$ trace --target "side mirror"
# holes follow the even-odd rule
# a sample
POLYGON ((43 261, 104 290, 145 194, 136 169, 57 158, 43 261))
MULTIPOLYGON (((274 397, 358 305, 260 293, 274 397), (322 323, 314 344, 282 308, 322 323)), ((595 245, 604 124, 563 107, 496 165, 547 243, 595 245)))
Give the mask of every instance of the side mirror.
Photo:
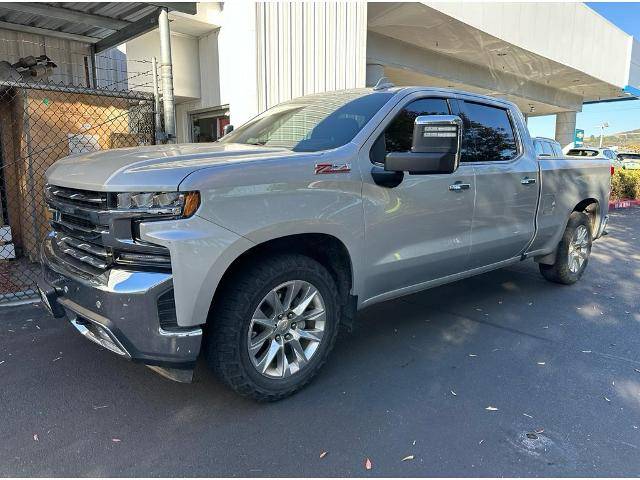
POLYGON ((223 127, 223 136, 224 136, 230 133, 234 130, 234 126, 232 124, 228 124, 223 127))
POLYGON ((462 121, 460 117, 452 115, 431 115, 417 117, 414 122, 413 141, 411 152, 389 152, 385 158, 385 171, 406 172, 410 174, 449 174, 455 172, 459 166, 462 134, 462 121))

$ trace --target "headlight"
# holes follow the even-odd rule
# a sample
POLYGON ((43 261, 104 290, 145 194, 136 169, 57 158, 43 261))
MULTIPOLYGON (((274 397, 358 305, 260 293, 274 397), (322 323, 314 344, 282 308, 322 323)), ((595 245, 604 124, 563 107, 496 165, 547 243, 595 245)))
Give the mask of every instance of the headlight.
POLYGON ((183 218, 189 217, 193 215, 199 206, 200 200, 199 192, 142 192, 138 193, 133 192, 119 193, 116 196, 117 210, 128 210, 137 211, 150 214, 179 216, 183 218))

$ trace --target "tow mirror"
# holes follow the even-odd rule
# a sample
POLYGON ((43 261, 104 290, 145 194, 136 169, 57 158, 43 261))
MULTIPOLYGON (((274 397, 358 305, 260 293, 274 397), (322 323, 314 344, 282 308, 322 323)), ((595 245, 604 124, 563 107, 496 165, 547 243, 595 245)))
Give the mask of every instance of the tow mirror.
POLYGON ((385 158, 385 171, 406 172, 410 174, 449 174, 455 172, 459 166, 462 132, 462 121, 459 116, 451 115, 430 115, 416 117, 414 124, 412 148, 410 152, 389 152, 385 158))

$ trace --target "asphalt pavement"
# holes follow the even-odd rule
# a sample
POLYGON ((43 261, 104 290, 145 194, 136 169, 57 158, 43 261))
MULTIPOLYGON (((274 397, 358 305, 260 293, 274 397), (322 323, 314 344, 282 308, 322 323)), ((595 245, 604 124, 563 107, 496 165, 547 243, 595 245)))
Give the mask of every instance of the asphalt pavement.
POLYGON ((66 323, 48 317, 40 305, 0 308, 0 476, 613 476, 640 476, 640 208, 613 212, 608 235, 595 243, 587 272, 578 284, 568 287, 545 282, 532 261, 366 309, 359 314, 355 332, 341 337, 323 371, 308 388, 287 400, 263 405, 236 396, 199 365, 196 384, 177 384, 160 377, 143 366, 130 363, 85 340, 66 323), (364 468, 368 457, 372 469, 364 468))

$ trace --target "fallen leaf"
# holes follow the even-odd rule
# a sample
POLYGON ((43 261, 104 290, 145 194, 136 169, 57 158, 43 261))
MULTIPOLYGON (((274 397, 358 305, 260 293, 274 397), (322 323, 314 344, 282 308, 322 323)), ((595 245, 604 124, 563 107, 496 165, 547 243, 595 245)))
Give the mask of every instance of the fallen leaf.
POLYGON ((55 358, 52 362, 52 363, 57 361, 61 359, 63 357, 59 357, 55 358))
POLYGON ((33 437, 34 441, 38 442, 39 441, 39 437, 38 434, 34 434, 33 437))
POLYGON ((414 446, 415 446, 417 441, 415 439, 412 444, 414 446))
POLYGON ((451 390, 451 394, 454 396, 458 396, 457 395, 455 391, 451 390))
POLYGON ((414 455, 407 455, 409 456, 405 456, 402 460, 403 462, 407 461, 414 460, 414 455))
POLYGON ((366 458, 364 465, 365 469, 367 470, 371 470, 372 468, 372 461, 368 458, 366 458))
POLYGON ((533 418, 534 417, 526 413, 523 413, 523 415, 529 418, 533 418))
POLYGON ((528 302, 528 305, 531 306, 533 305, 533 302, 528 302))
POLYGON ((534 433, 538 434, 542 434, 544 432, 544 428, 540 428, 534 431, 536 432, 534 433))
POLYGON ((121 440, 117 438, 112 438, 112 442, 117 443, 121 442, 121 440))
POLYGON ((325 457, 328 453, 327 451, 323 451, 323 453, 322 451, 319 457, 321 459, 325 457))
POLYGON ((604 395, 604 399, 608 402, 612 401, 611 400, 605 396, 604 395))
POLYGON ((483 439, 479 441, 479 445, 481 445, 484 441, 484 439, 483 439))
POLYGON ((498 408, 497 408, 493 406, 489 406, 485 408, 485 410, 490 411, 498 411, 498 408))
POLYGON ((6 360, 1 360, 3 361, 0 361, 0 365, 1 365, 6 362, 4 361, 6 360))

